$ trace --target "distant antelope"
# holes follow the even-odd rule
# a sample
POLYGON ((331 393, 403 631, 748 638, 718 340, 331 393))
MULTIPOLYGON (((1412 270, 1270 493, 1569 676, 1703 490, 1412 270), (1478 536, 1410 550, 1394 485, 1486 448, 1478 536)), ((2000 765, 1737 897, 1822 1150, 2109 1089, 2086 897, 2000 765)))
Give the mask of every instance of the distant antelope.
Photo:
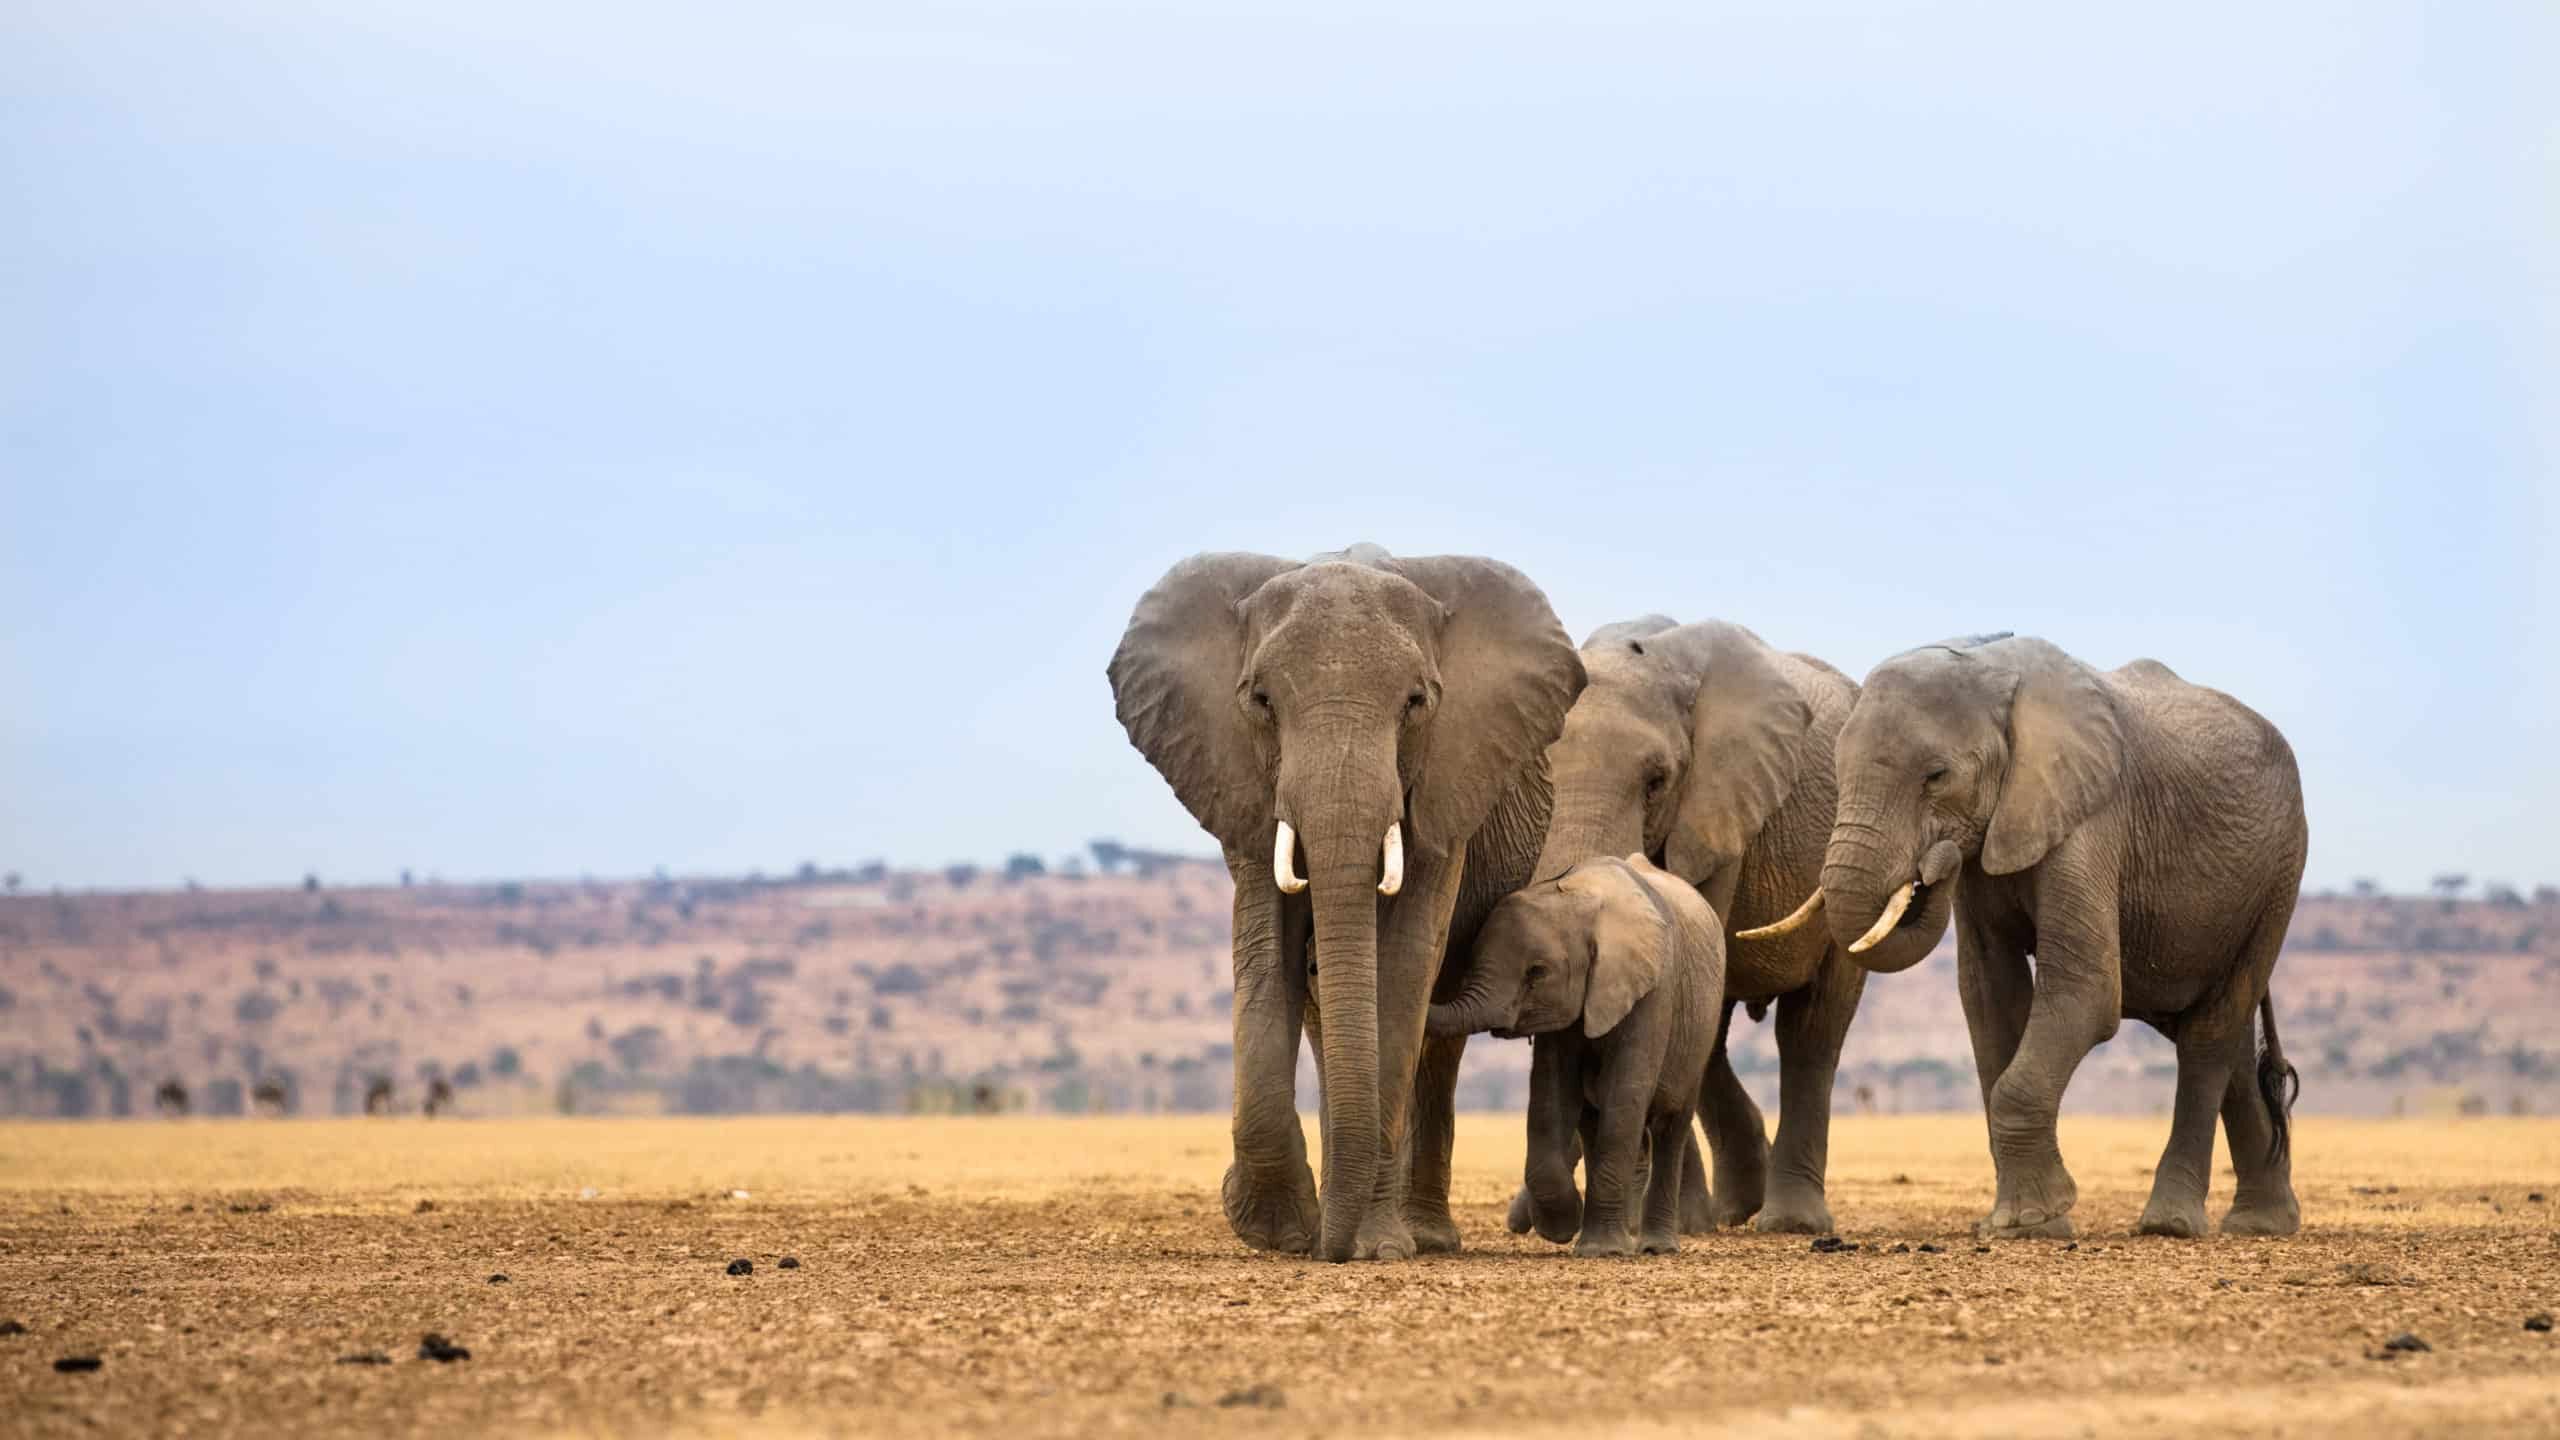
POLYGON ((445 1078, 437 1077, 430 1082, 423 1106, 423 1115, 432 1118, 451 1106, 455 1098, 453 1089, 445 1078))
POLYGON ((172 1078, 167 1080, 158 1088, 155 1098, 157 1108, 165 1115, 173 1117, 184 1117, 190 1113, 190 1099, 188 1091, 179 1080, 172 1078))
POLYGON ((285 1111, 287 1100, 286 1092, 280 1080, 268 1079, 257 1082, 252 1091, 252 1103, 259 1111, 271 1115, 280 1115, 285 1111))
POLYGON ((365 1113, 369 1116, 378 1116, 390 1113, 394 1100, 394 1088, 389 1078, 378 1076, 370 1080, 364 1100, 365 1113))

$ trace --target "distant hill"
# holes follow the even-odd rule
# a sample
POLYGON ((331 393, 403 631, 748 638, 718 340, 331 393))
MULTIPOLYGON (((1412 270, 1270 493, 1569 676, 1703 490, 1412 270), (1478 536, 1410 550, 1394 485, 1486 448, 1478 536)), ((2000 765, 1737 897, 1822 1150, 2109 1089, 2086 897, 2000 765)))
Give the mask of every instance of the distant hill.
MULTIPOLYGON (((1040 867, 819 873, 786 880, 676 880, 0 897, 0 1115, 149 1115, 171 1081, 198 1114, 266 1109, 356 1114, 382 1079, 396 1108, 414 1109, 441 1078, 460 1112, 593 1111, 1224 1110, 1231 1085, 1230 881, 1219 864, 1114 852, 1112 874, 1036 873, 1040 867)), ((2309 1111, 2560 1110, 2560 894, 2534 898, 2316 897, 2301 904, 2275 984, 2280 1027, 2309 1111)), ((1950 946, 1916 969, 1870 982, 1838 1086, 1843 1109, 1969 1109, 1978 1104, 1950 946)), ((2131 1023, 2083 1067, 2069 1096, 2072 1109, 2150 1112, 2169 1103, 2172 1048, 2131 1023)), ((1524 1098, 1527 1045, 1480 1038, 1469 1053, 1461 1104, 1508 1110, 1524 1098)), ((1736 1020, 1736 1065, 1775 1117, 1774 1024, 1736 1020)))

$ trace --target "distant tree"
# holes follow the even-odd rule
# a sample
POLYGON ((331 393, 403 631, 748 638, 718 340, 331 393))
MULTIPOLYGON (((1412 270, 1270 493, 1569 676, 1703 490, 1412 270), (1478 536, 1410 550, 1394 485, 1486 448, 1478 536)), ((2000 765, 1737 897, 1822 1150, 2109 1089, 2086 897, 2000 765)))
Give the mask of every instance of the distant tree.
POLYGON ((491 1055, 489 1067, 492 1073, 505 1078, 513 1078, 521 1072, 521 1056, 513 1046, 500 1046, 491 1055))
POLYGON ((413 872, 407 868, 403 868, 399 875, 399 883, 402 888, 409 888, 413 886, 414 882, 413 872))
POLYGON ((2544 884, 2536 887, 2533 896, 2534 902, 2538 905, 2547 905, 2560 903, 2560 886, 2544 884))
POLYGON ((802 883, 813 883, 820 878, 821 870, 816 861, 803 861, 796 872, 798 880, 802 883))
POLYGON ((954 890, 966 889, 973 883, 978 873, 978 867, 974 864, 963 862, 947 866, 944 871, 944 877, 947 885, 954 890))
POLYGON ((888 877, 888 864, 883 860, 874 859, 863 863, 855 870, 853 878, 859 884, 868 885, 880 883, 888 877))
POLYGON ((2489 882, 2484 889, 2484 899, 2492 906, 2511 909, 2524 908, 2526 904, 2523 896, 2514 886, 2500 882, 2489 882))
POLYGON ((21 888, 22 878, 19 872, 13 870, 0 877, 0 886, 4 886, 7 891, 14 894, 21 888))
POLYGON ((321 887, 321 883, 316 873, 306 873, 302 883, 303 890, 307 893, 317 893, 321 887))
POLYGON ((1008 858, 1005 873, 1008 880, 1018 880, 1045 874, 1046 866, 1039 856, 1028 853, 1015 853, 1008 858))
POLYGON ((440 1076, 429 1082, 422 1108, 423 1115, 431 1119, 454 1103, 454 1090, 447 1080, 440 1076))
POLYGON ((370 1116, 389 1115, 394 1099, 393 1081, 387 1076, 376 1075, 369 1081, 364 1099, 364 1113, 370 1116))
POLYGON ((199 881, 193 877, 187 877, 183 883, 184 888, 189 894, 201 893, 202 887, 199 881))
POLYGON ((2351 882, 2351 888, 2354 894, 2361 898, 2370 898, 2380 893, 2380 887, 2374 879, 2359 876, 2351 882))
POLYGON ((2458 898, 2470 883, 2470 877, 2465 873, 2449 872, 2435 875, 2430 882, 2430 887, 2441 897, 2449 900, 2458 898))
POLYGON ((1088 844, 1096 866, 1106 875, 1116 874, 1123 864, 1127 863, 1129 855, 1127 847, 1115 839, 1095 839, 1088 844))
POLYGON ((282 1004, 270 993, 263 990, 243 991, 235 1003, 235 1018, 243 1024, 263 1024, 271 1021, 281 1012, 282 1004))

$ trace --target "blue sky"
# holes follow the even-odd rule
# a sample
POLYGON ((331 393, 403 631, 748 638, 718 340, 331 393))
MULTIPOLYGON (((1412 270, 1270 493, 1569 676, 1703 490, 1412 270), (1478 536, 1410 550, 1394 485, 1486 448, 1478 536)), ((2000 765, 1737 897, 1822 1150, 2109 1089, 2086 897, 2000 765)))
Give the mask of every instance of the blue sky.
POLYGON ((1048 5, 92 4, 31 0, 0 22, 0 863, 38 887, 643 872, 1065 852, 1098 835, 1196 849, 1206 843, 1114 724, 1101 668, 1138 592, 1194 549, 1475 551, 1536 576, 1573 633, 1642 611, 1733 617, 1854 673, 1945 633, 2012 627, 2108 665, 2149 654, 2254 703, 2290 734, 2307 776, 2315 885, 2436 873, 2560 883, 2560 677, 2560 102, 2548 80, 2560 22, 2544 5, 1973 7, 1676 4, 1048 5))

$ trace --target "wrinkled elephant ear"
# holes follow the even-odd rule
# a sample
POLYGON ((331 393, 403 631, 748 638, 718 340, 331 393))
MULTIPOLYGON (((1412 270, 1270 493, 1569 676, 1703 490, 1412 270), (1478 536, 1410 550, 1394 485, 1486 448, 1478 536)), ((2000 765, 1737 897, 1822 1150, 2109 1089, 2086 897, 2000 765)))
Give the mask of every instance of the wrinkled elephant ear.
POLYGON ((1611 859, 1586 864, 1567 874, 1562 885, 1564 892, 1595 906, 1591 971, 1583 1006, 1583 1030, 1592 1039, 1608 1034, 1661 981, 1672 942, 1673 916, 1664 902, 1627 862, 1611 859))
POLYGON ((1412 780, 1413 845, 1424 854, 1447 855, 1470 836, 1505 793, 1559 735, 1567 711, 1586 683, 1583 664, 1540 589, 1514 568, 1483 557, 1439 556, 1394 559, 1388 566, 1431 596, 1447 613, 1439 634, 1438 662, 1442 691, 1420 771, 1412 780))
POLYGON ((1796 785, 1813 711, 1776 653, 1748 628, 1711 620, 1656 636, 1649 647, 1685 669, 1697 683, 1691 713, 1692 756, 1665 845, 1665 864, 1671 873, 1698 886, 1737 862, 1796 785))
POLYGON ((1271 789, 1253 727, 1238 701, 1245 641, 1241 602, 1274 576, 1297 567, 1294 562, 1254 553, 1201 553, 1179 563, 1140 599, 1108 668, 1119 718, 1132 743, 1165 778, 1186 810, 1229 851, 1249 854, 1269 845, 1271 789))
POLYGON ((2114 795, 2123 769, 2123 736, 2113 696, 2098 673, 2043 640, 2013 639, 1985 650, 2015 665, 2019 676, 2009 705, 2007 775, 1981 850, 1980 863, 1987 874, 2008 874, 2030 867, 2114 795))

